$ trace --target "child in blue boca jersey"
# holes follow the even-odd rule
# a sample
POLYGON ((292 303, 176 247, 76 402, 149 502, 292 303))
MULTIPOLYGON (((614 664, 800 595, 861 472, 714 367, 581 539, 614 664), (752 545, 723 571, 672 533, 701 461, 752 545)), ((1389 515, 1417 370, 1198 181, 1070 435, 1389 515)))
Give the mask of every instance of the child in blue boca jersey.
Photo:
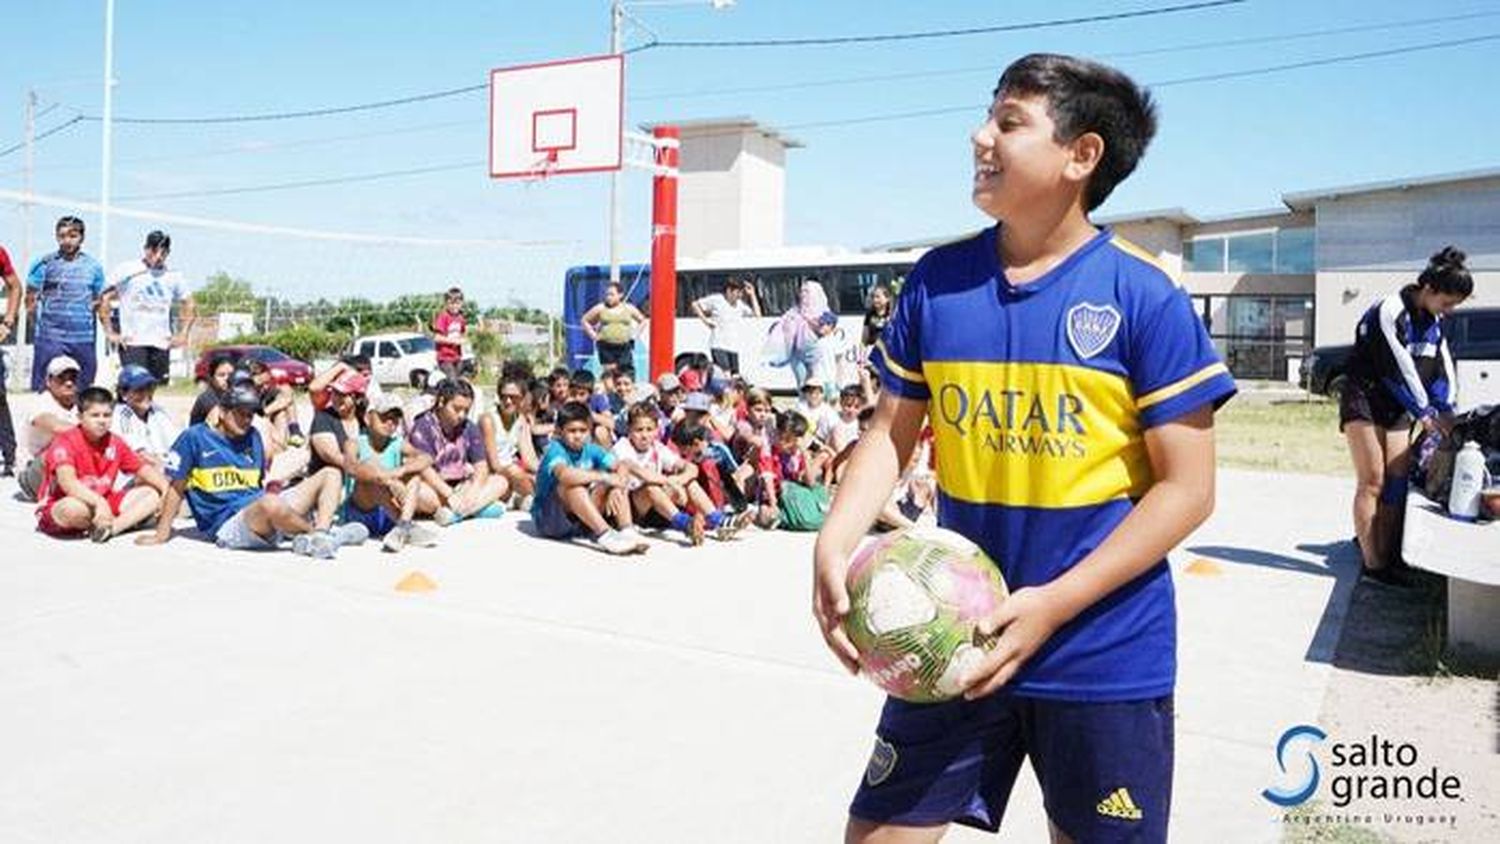
POLYGON ((856 448, 816 547, 813 610, 830 648, 852 672, 857 655, 839 625, 849 606, 844 584, 850 554, 881 511, 929 416, 935 432, 939 523, 979 543, 999 566, 1013 592, 988 623, 999 641, 966 679, 963 698, 931 706, 888 700, 876 731, 876 749, 850 810, 848 840, 934 841, 951 821, 996 831, 1022 761, 1028 757, 1040 781, 1054 841, 1166 840, 1172 774, 1175 613, 1167 553, 1211 513, 1214 495, 1213 411, 1236 390, 1186 295, 1145 251, 1090 223, 1088 216, 1135 167, 1156 129, 1150 96, 1116 69, 1064 56, 1031 54, 1005 69, 984 122, 973 132, 973 202, 999 225, 926 254, 913 269, 871 358, 884 386, 871 425, 856 448))

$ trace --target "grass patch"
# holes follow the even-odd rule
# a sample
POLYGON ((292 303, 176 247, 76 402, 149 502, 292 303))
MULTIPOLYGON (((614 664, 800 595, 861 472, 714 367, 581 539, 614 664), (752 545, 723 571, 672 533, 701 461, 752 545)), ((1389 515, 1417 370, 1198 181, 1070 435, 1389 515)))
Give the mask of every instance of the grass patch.
POLYGON ((1350 475, 1352 468, 1344 439, 1338 428, 1338 407, 1326 400, 1308 401, 1293 400, 1267 401, 1240 395, 1216 414, 1215 424, 1219 466, 1307 474, 1350 475))

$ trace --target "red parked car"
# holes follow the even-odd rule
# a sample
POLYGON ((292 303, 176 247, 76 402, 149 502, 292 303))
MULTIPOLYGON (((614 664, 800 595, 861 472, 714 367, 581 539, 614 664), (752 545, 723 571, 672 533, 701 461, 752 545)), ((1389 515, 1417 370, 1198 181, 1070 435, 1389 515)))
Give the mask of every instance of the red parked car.
POLYGON ((194 378, 201 383, 207 380, 210 361, 225 355, 237 365, 247 357, 252 357, 266 364, 275 383, 305 388, 313 377, 313 369, 309 364, 296 359, 273 347, 257 345, 230 345, 210 348, 201 353, 195 365, 194 378))

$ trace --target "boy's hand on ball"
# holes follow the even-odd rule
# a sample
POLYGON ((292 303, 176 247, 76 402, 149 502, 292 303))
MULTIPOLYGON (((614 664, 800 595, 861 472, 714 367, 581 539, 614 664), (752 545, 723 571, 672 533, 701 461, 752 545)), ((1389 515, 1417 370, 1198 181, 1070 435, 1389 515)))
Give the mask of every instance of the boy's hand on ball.
POLYGON ((980 626, 981 633, 999 636, 994 645, 962 681, 965 699, 973 700, 992 694, 1010 681, 1026 662, 1066 620, 1058 604, 1046 587, 1030 587, 1017 590, 1006 598, 992 616, 980 626))
POLYGON ((815 565, 813 591, 813 612, 827 647, 851 674, 857 674, 859 669, 858 652, 841 625, 850 608, 849 598, 845 582, 848 566, 848 555, 820 547, 815 550, 815 565))

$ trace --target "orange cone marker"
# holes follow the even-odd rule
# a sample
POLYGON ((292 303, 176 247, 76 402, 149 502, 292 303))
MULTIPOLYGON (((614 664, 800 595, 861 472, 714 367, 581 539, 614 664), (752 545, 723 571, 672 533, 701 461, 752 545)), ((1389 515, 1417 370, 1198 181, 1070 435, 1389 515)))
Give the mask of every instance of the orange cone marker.
POLYGON ((419 571, 411 571, 395 585, 395 591, 410 593, 430 592, 437 589, 437 584, 427 576, 419 571))

